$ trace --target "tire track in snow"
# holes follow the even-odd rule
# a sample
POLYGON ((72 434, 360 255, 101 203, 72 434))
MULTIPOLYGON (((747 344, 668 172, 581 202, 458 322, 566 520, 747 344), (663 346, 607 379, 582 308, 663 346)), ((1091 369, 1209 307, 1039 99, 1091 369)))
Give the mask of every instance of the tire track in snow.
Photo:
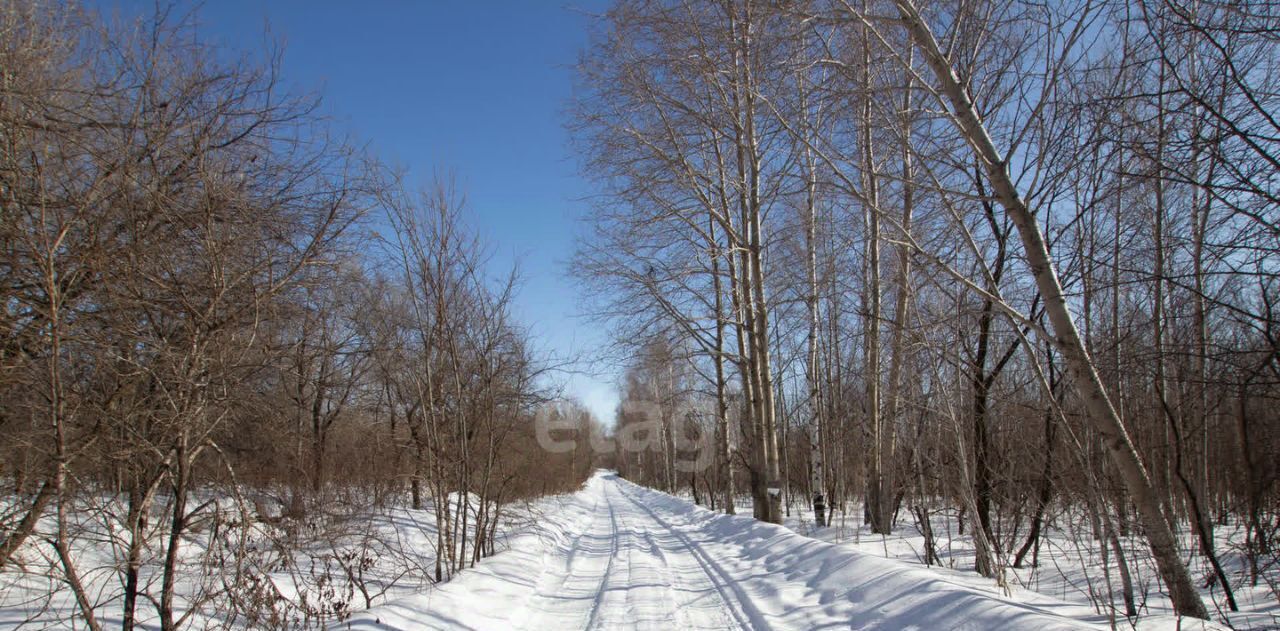
POLYGON ((604 488, 604 495, 615 525, 614 535, 618 541, 618 558, 601 594, 596 614, 587 628, 602 629, 632 628, 669 630, 673 628, 686 628, 678 624, 677 605, 670 583, 671 574, 670 567, 651 537, 649 524, 643 515, 634 510, 624 497, 619 497, 616 485, 610 484, 604 488))
MULTIPOLYGON (((612 516, 612 512, 606 513, 600 510, 601 504, 606 503, 602 494, 593 503, 590 512, 592 517, 588 519, 577 534, 570 537, 571 543, 565 546, 556 541, 543 556, 540 572, 534 592, 510 617, 514 628, 535 631, 551 628, 565 628, 562 618, 572 618, 581 613, 573 608, 565 610, 566 601, 574 599, 564 593, 574 591, 568 588, 571 579, 580 578, 577 573, 582 569, 577 562, 580 556, 592 556, 587 543, 592 539, 602 538, 598 526, 607 515, 612 516), (561 569, 552 572, 552 567, 561 569)), ((609 572, 617 549, 616 523, 606 535, 611 543, 610 563, 596 580, 596 587, 591 593, 598 594, 609 572)))
POLYGON ((611 528, 609 537, 611 545, 607 563, 596 588, 593 602, 587 622, 582 628, 587 629, 595 628, 607 592, 608 582, 614 571, 614 564, 620 550, 620 539, 616 512, 608 498, 607 485, 602 491, 605 506, 607 507, 611 528))
MULTIPOLYGON (((772 628, 761 611, 755 607, 747 593, 741 589, 726 570, 716 562, 696 543, 675 526, 658 515, 654 509, 645 504, 622 487, 631 483, 621 481, 614 487, 636 507, 647 515, 654 524, 658 526, 678 542, 680 549, 688 552, 688 557, 695 561, 696 566, 684 572, 700 574, 706 578, 714 594, 720 602, 721 619, 731 624, 711 627, 696 626, 690 628, 709 629, 739 629, 766 630, 772 628)), ((631 485, 635 490, 641 487, 631 485)))
POLYGON ((616 629, 620 628, 701 630, 744 629, 743 625, 696 560, 691 558, 671 529, 655 521, 617 481, 610 480, 593 489, 592 516, 577 533, 549 545, 534 593, 511 617, 515 629, 616 629), (686 576, 705 577, 705 581, 688 581, 686 576))

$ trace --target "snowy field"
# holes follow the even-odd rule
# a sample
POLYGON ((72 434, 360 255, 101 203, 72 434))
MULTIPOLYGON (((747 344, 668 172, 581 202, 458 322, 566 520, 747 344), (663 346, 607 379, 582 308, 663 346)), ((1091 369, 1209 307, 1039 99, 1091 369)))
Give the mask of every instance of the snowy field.
MULTIPOLYGON (((1051 530, 1041 551, 1039 567, 1010 571, 1004 587, 971 571, 974 554, 969 537, 958 535, 953 516, 938 514, 934 526, 942 566, 924 567, 921 537, 908 520, 891 536, 876 536, 837 513, 833 527, 815 529, 810 515, 795 506, 784 527, 709 511, 685 500, 632 484, 607 472, 597 472, 580 492, 513 507, 500 533, 499 553, 443 583, 434 583, 435 519, 429 510, 383 509, 373 517, 332 513, 320 524, 299 530, 259 523, 245 555, 223 556, 237 546, 222 540, 236 529, 202 528, 184 544, 183 610, 191 610, 187 628, 330 628, 368 631, 402 629, 924 629, 1017 629, 1134 628, 1113 610, 1114 572, 1105 572, 1097 550, 1072 544, 1090 537, 1051 530), (236 607, 212 606, 200 597, 240 575, 236 607)), ((73 602, 57 576, 22 568, 48 568, 55 564, 47 545, 40 542, 23 550, 23 564, 0 573, 0 628, 77 628, 73 602)), ((128 538, 104 528, 101 513, 74 534, 79 562, 104 628, 118 628, 121 586, 114 566, 128 538)), ((1228 628, 1174 619, 1158 591, 1149 559, 1133 563, 1141 630, 1228 628)), ((1236 589, 1244 612, 1224 617, 1237 629, 1279 628, 1280 610, 1269 587, 1236 589)), ((158 628, 148 604, 138 605, 144 628, 158 628)), ((148 563, 141 579, 154 589, 158 576, 148 563)), ((1230 560, 1231 537, 1223 535, 1224 558, 1230 560)))
MULTIPOLYGON (((1125 619, 1117 561, 1110 554, 1106 559, 1085 515, 1059 514, 1052 525, 1047 525, 1040 548, 1038 567, 1032 567, 1029 553, 1022 569, 1007 568, 1003 587, 973 571, 975 559, 973 540, 968 531, 961 535, 955 511, 933 511, 930 519, 940 562, 928 568, 952 580, 989 593, 1025 598, 1038 594, 1072 604, 1056 611, 1082 618, 1101 616, 1106 625, 1121 629, 1179 629, 1168 598, 1161 593, 1155 565, 1148 553, 1130 560, 1135 604, 1140 615, 1136 625, 1125 619)), ((1202 589, 1201 594, 1215 619, 1227 629, 1280 629, 1280 566, 1266 568, 1257 586, 1251 586, 1243 557, 1243 529, 1231 526, 1216 529, 1218 554, 1232 582, 1240 612, 1231 613, 1221 589, 1205 586, 1213 570, 1198 551, 1194 536, 1184 528, 1181 534, 1185 559, 1202 589)), ((877 535, 861 522, 862 506, 851 502, 847 513, 837 512, 828 528, 815 528, 811 510, 796 501, 784 523, 799 533, 861 552, 895 560, 918 567, 925 567, 925 539, 911 516, 903 513, 891 535, 877 535)), ((1135 532, 1123 538, 1125 551, 1145 550, 1145 544, 1135 532)), ((1183 620, 1180 629, 1199 625, 1183 620)), ((749 502, 738 508, 750 514, 749 502)))
MULTIPOLYGON (((301 519, 261 518, 262 507, 240 509, 235 502, 221 498, 202 512, 222 517, 195 523, 181 543, 180 579, 177 591, 177 615, 188 614, 179 627, 186 629, 304 629, 334 627, 356 611, 431 589, 434 583, 437 540, 436 519, 431 508, 379 507, 364 500, 347 503, 336 497, 324 514, 313 512, 301 519), (251 526, 242 528, 246 516, 251 526)), ((49 539, 54 536, 54 520, 50 514, 0 576, 0 629, 85 629, 49 539)), ((96 502, 81 501, 70 515, 76 522, 70 533, 77 568, 102 628, 120 628, 123 588, 120 570, 129 541, 119 502, 104 500, 96 502)), ((153 524, 141 556, 140 581, 144 595, 136 608, 141 629, 160 628, 152 600, 160 589, 159 520, 153 524)), ((507 544, 507 533, 529 527, 527 504, 507 506, 496 546, 500 552, 507 544)))

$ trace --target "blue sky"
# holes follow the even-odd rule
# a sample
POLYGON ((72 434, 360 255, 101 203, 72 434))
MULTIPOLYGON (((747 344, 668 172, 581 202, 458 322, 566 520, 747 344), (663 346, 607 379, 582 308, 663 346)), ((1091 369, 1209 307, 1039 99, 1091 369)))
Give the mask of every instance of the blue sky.
MULTIPOLYGON (((515 313, 545 351, 561 357, 580 356, 589 359, 605 340, 598 327, 578 319, 578 293, 565 271, 584 204, 579 200, 591 192, 570 152, 562 115, 571 91, 574 63, 587 41, 588 14, 604 11, 605 0, 496 1, 434 0, 302 1, 212 0, 198 7, 199 36, 235 49, 261 49, 265 35, 284 44, 283 76, 288 84, 322 93, 326 112, 387 161, 407 168, 414 180, 425 183, 436 170, 451 170, 466 194, 474 225, 494 248, 494 264, 500 268, 519 262, 524 280, 515 313)), ((610 422, 617 399, 612 373, 563 375, 566 391, 587 403, 603 421, 610 422)), ((150 12, 156 5, 144 0, 97 0, 101 8, 119 7, 125 14, 150 12)), ((197 5, 177 5, 177 12, 189 11, 197 5)))

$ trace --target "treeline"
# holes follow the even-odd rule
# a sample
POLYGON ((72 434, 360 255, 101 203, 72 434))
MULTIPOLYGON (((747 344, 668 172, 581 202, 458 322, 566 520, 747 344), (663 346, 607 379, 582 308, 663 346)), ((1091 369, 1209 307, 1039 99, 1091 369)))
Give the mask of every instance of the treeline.
POLYGON ((0 1, 0 471, 10 488, 0 519, 0 569, 45 576, 74 596, 76 624, 95 629, 111 618, 129 629, 142 619, 171 630, 212 611, 225 621, 254 619, 247 610, 288 598, 251 569, 253 529, 285 523, 291 533, 323 527, 336 515, 386 503, 433 509, 436 554, 427 579, 441 580, 494 550, 494 534, 505 506, 514 500, 576 487, 591 467, 556 466, 576 454, 542 454, 531 420, 546 396, 545 367, 509 310, 515 279, 489 267, 484 241, 467 227, 460 194, 446 181, 414 193, 372 156, 336 131, 320 113, 318 99, 283 88, 278 54, 228 51, 198 39, 192 18, 162 14, 135 22, 111 23, 73 5, 24 0, 0 1), (87 545, 109 556, 106 566, 85 567, 80 553, 87 545))
POLYGON ((1209 614, 1196 586, 1213 585, 1236 608, 1215 540, 1225 525, 1244 528, 1242 556, 1253 584, 1277 563, 1280 526, 1279 452, 1280 342, 1280 126, 1277 122, 1280 18, 1272 4, 1165 0, 1052 2, 627 0, 602 15, 594 45, 581 59, 572 122, 585 169, 602 190, 575 268, 637 359, 623 401, 695 401, 702 429, 716 436, 714 465, 689 478, 665 472, 677 440, 664 440, 665 456, 622 462, 624 473, 667 489, 700 484, 729 510, 739 488, 751 492, 757 518, 778 522, 781 494, 821 495, 835 509, 861 499, 864 521, 879 534, 908 519, 926 534, 925 560, 934 558, 929 515, 955 509, 974 535, 978 570, 991 576, 1035 560, 1047 522, 1081 507, 1121 562, 1140 551, 1123 549, 1118 533, 1141 532, 1176 611, 1201 618, 1209 614), (1176 534, 1193 532, 1195 567, 1189 568, 1176 534))

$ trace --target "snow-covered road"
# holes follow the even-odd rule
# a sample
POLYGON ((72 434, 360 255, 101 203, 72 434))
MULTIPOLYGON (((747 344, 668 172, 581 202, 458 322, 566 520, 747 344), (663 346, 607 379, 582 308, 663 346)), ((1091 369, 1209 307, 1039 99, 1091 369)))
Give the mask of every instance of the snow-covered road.
MULTIPOLYGON (((662 515, 644 504, 645 494, 640 488, 611 479, 597 487, 590 522, 566 547, 559 547, 545 565, 534 592, 512 616, 513 627, 524 629, 748 629, 754 613, 749 600, 736 593, 724 570, 702 550, 701 543, 668 522, 679 515, 662 515)), ((687 532, 697 537, 697 530, 687 532)))
POLYGON ((663 629, 901 629, 1090 628, 1090 624, 1056 615, 1057 602, 1033 595, 1015 602, 953 582, 938 574, 809 539, 782 527, 715 513, 602 472, 593 477, 581 492, 543 502, 540 515, 527 533, 512 540, 512 547, 429 592, 369 610, 351 620, 352 629, 663 629))

